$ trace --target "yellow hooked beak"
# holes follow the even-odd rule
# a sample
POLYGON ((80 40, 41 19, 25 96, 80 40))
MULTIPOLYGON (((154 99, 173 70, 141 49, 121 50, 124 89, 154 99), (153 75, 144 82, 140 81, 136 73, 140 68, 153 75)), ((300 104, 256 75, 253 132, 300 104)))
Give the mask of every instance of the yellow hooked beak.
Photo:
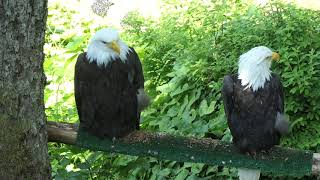
POLYGON ((112 49, 119 54, 120 54, 120 48, 118 44, 114 41, 111 42, 111 43, 107 45, 108 47, 112 49))
POLYGON ((280 55, 278 53, 274 52, 273 51, 271 59, 275 61, 279 61, 280 57, 280 55))

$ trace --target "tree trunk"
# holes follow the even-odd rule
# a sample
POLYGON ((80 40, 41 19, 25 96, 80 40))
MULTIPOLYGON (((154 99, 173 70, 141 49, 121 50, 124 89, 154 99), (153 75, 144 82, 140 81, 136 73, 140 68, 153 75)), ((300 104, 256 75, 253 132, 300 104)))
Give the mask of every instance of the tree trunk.
POLYGON ((47 0, 0 0, 0 129, 0 179, 51 179, 49 161, 47 147, 47 136, 45 122, 46 120, 44 110, 44 94, 45 76, 43 70, 43 65, 44 57, 43 48, 45 37, 45 30, 47 14, 47 0))

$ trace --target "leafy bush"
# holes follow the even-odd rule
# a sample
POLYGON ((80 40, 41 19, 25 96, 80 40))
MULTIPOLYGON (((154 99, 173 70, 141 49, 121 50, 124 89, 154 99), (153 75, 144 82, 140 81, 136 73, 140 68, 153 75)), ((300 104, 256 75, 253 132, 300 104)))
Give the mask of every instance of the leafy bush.
MULTIPOLYGON (((261 8, 250 3, 246 4, 237 0, 227 1, 194 1, 165 1, 162 10, 162 15, 158 20, 154 20, 142 17, 136 12, 129 13, 122 23, 124 29, 123 38, 136 49, 143 63, 146 80, 146 88, 153 97, 153 104, 144 112, 141 126, 145 129, 189 136, 210 137, 230 141, 231 136, 227 127, 220 95, 221 83, 223 76, 229 73, 235 73, 237 69, 237 61, 239 56, 253 47, 260 45, 268 46, 280 52, 281 56, 280 62, 273 65, 272 69, 280 75, 285 89, 285 108, 292 124, 292 133, 281 141, 283 146, 319 151, 320 145, 320 104, 319 82, 320 70, 320 21, 319 12, 310 10, 300 9, 292 5, 277 3, 271 3, 261 8)), ((95 179, 113 178, 118 179, 193 179, 201 178, 230 179, 236 178, 236 170, 227 168, 197 164, 166 161, 160 161, 153 158, 147 158, 92 152, 64 145, 50 144, 50 152, 52 160, 53 174, 56 178, 76 177, 95 179)), ((88 39, 99 25, 95 25, 91 28, 93 21, 83 20, 74 21, 81 30, 69 30, 69 21, 74 20, 73 16, 74 12, 67 11, 57 5, 54 12, 52 6, 49 10, 56 13, 49 15, 47 38, 47 57, 45 68, 50 84, 46 90, 46 103, 48 120, 65 120, 75 122, 77 118, 73 97, 72 84, 74 59, 86 46, 88 39), (56 21, 63 17, 66 21, 56 21)))

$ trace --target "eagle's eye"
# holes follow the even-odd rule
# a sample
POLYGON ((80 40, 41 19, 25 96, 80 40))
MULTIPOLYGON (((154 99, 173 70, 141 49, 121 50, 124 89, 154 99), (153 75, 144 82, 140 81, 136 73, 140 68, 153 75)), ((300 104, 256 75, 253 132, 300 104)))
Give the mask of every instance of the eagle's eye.
POLYGON ((107 42, 105 41, 100 41, 104 44, 107 44, 107 42))

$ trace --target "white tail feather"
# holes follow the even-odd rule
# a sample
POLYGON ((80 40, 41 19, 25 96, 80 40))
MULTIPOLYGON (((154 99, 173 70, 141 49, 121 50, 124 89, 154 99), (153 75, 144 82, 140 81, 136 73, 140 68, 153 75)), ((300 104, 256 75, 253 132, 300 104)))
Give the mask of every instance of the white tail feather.
POLYGON ((138 101, 138 111, 139 113, 144 109, 150 104, 150 99, 148 95, 146 93, 143 88, 142 88, 138 89, 137 99, 138 101))
POLYGON ((285 115, 278 112, 277 111, 277 115, 275 124, 275 128, 281 135, 285 135, 289 133, 290 131, 290 123, 288 119, 285 115))
POLYGON ((251 169, 239 168, 238 171, 239 180, 259 180, 260 176, 260 170, 251 169))

